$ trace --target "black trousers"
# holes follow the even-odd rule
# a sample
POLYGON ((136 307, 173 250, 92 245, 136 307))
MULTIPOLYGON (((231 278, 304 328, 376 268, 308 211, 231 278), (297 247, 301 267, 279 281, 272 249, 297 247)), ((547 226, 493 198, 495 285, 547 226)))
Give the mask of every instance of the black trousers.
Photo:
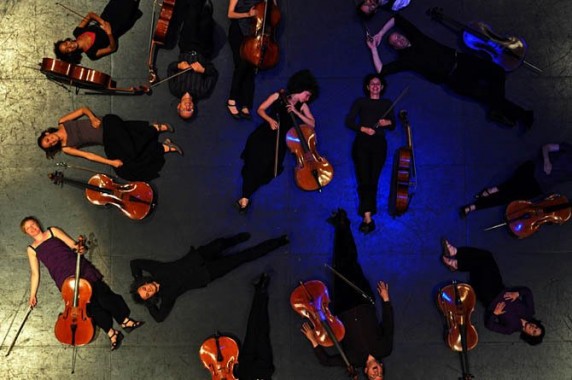
POLYGON ((113 319, 119 324, 121 324, 125 318, 129 317, 130 311, 122 296, 114 293, 106 283, 101 280, 90 284, 92 285, 92 295, 90 303, 87 306, 88 315, 93 319, 95 325, 99 327, 106 333, 113 327, 113 319))
POLYGON ((244 38, 244 37, 237 21, 236 20, 232 20, 229 28, 228 39, 233 55, 234 68, 229 98, 235 100, 240 107, 245 107, 252 108, 255 88, 255 71, 254 67, 240 57, 240 47, 244 38))
POLYGON ((361 136, 360 133, 355 138, 352 148, 352 158, 354 162, 358 187, 358 193, 359 201, 358 214, 363 216, 365 212, 377 213, 377 195, 379 178, 386 160, 387 150, 387 143, 385 138, 376 136, 361 136))
POLYGON ((470 97, 489 105, 491 111, 496 111, 512 121, 515 122, 524 118, 525 110, 521 107, 509 101, 505 97, 505 87, 506 75, 503 68, 491 61, 465 53, 457 53, 457 66, 448 78, 447 83, 454 91, 462 95, 470 97))
MULTIPOLYGON (((374 297, 372 289, 358 261, 356 245, 350 227, 350 221, 346 218, 341 218, 335 222, 334 253, 333 267, 344 276, 372 298, 374 297)), ((332 299, 332 305, 336 315, 362 304, 369 303, 344 281, 334 275, 332 299)))
POLYGON ((196 51, 205 57, 211 57, 213 48, 213 36, 214 24, 212 16, 213 10, 211 0, 187 0, 181 10, 183 14, 183 26, 180 33, 179 46, 181 52, 185 52, 196 51))
POLYGON ((241 234, 231 238, 225 238, 217 239, 205 246, 199 247, 198 251, 205 260, 208 271, 212 280, 219 278, 241 265, 254 260, 265 255, 274 250, 288 243, 287 237, 280 237, 264 241, 255 246, 246 249, 234 254, 226 256, 222 256, 222 251, 245 240, 240 238, 241 234))
POLYGON ((482 303, 485 308, 488 308, 494 298, 505 289, 500 271, 496 262, 491 252, 473 247, 459 247, 457 253, 458 271, 469 272, 470 279, 470 283, 474 289, 478 300, 482 303))
POLYGON ((480 197, 474 202, 476 209, 488 208, 507 204, 515 200, 529 200, 542 194, 542 189, 536 180, 534 175, 535 171, 535 163, 532 161, 527 161, 519 167, 507 181, 497 186, 498 192, 489 195, 485 197, 480 197))
POLYGON ((116 40, 132 28, 137 20, 142 14, 138 8, 139 4, 139 0, 110 0, 104 9, 100 16, 104 20, 110 23, 113 35, 116 40))
POLYGON ((246 333, 239 355, 239 378, 243 380, 270 379, 274 371, 273 356, 270 338, 270 324, 268 310, 268 303, 269 299, 267 291, 261 291, 257 289, 254 295, 250 312, 246 333))

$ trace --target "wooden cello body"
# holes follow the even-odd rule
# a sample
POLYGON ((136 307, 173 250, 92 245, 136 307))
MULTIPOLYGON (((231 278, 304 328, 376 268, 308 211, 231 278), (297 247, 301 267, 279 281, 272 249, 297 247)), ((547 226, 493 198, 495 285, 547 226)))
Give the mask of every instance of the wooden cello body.
POLYGON ((61 343, 70 345, 75 347, 86 345, 93 339, 94 333, 94 326, 92 320, 87 314, 87 304, 89 303, 92 293, 91 284, 86 280, 80 277, 80 253, 77 251, 76 269, 75 276, 68 277, 63 283, 61 288, 61 292, 65 305, 64 311, 60 313, 56 322, 54 330, 55 336, 61 343))
POLYGON ((273 0, 263 0, 254 7, 256 14, 253 18, 253 31, 252 36, 246 37, 243 42, 240 49, 240 54, 243 59, 258 69, 265 70, 276 66, 279 60, 279 46, 275 40, 274 35, 281 18, 281 13, 273 0))
POLYGON ((389 203, 392 208, 391 214, 397 216, 404 214, 408 208, 412 197, 411 188, 416 186, 416 171, 412 139, 411 128, 408 120, 407 113, 404 109, 399 112, 399 117, 406 131, 407 145, 399 148, 396 152, 393 169, 392 178, 392 188, 390 193, 393 201, 389 203))
POLYGON ((476 295, 473 289, 469 284, 453 282, 441 288, 437 294, 437 305, 445 319, 447 328, 445 340, 450 349, 460 353, 460 358, 463 375, 462 380, 468 380, 473 378, 469 370, 468 351, 473 349, 478 344, 478 335, 474 325, 471 324, 471 316, 476 303, 476 295))
POLYGON ((563 224, 572 218, 572 205, 566 197, 558 194, 553 194, 536 203, 521 200, 511 202, 507 207, 505 215, 508 226, 511 232, 520 239, 526 238, 539 230, 542 225, 547 224, 563 224))
MULTIPOLYGON (((297 186, 304 190, 309 191, 319 190, 323 187, 330 183, 333 177, 333 168, 326 158, 322 157, 317 151, 317 137, 314 128, 303 124, 299 125, 293 113, 291 115, 294 126, 286 133, 286 145, 296 157, 295 180, 297 186)), ((280 90, 280 99, 286 107, 288 103, 284 90, 280 90)))
POLYGON ((87 183, 70 179, 64 178, 63 173, 57 171, 48 175, 55 184, 60 184, 66 182, 85 189, 86 197, 91 203, 101 206, 111 205, 118 208, 123 214, 133 220, 140 220, 146 217, 154 206, 154 194, 150 185, 145 182, 131 182, 124 184, 118 184, 109 177, 103 174, 97 174, 91 177, 87 183))
POLYGON ((234 366, 238 363, 239 348, 237 342, 233 339, 227 336, 222 336, 217 332, 214 336, 205 340, 200 347, 199 354, 201 360, 206 369, 210 371, 212 376, 212 380, 237 380, 233 373, 234 366))
POLYGON ((170 23, 173 16, 176 0, 163 0, 162 3, 161 8, 157 22, 152 24, 155 28, 152 36, 150 42, 148 62, 148 82, 151 84, 156 83, 158 80, 157 72, 155 67, 156 47, 165 45, 170 23))

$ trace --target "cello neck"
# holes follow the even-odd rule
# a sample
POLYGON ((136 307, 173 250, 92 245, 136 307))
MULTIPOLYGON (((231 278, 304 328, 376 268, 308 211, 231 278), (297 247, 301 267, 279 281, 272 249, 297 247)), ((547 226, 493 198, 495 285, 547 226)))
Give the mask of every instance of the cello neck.
POLYGON ((73 306, 75 309, 78 305, 79 279, 80 281, 80 263, 81 259, 80 252, 81 246, 83 246, 83 237, 80 236, 80 238, 78 242, 78 248, 76 251, 77 258, 76 259, 76 269, 75 273, 74 290, 73 306))
MULTIPOLYGON (((295 130, 299 140, 299 142, 305 154, 306 153, 310 151, 310 149, 306 140, 301 130, 298 122, 295 115, 293 113, 289 112, 289 114, 291 118, 293 123, 293 127, 295 130)), ((281 89, 279 93, 279 96, 285 107, 287 107, 289 103, 290 103, 286 94, 285 90, 281 89)))

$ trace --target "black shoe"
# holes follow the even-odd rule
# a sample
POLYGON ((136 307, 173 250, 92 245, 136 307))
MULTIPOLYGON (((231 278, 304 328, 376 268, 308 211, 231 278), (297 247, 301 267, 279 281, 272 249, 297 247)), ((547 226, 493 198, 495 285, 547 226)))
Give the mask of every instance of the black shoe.
POLYGON ((128 320, 126 323, 122 323, 121 326, 124 331, 128 333, 130 333, 136 329, 144 325, 146 323, 143 321, 138 321, 128 318, 128 320), (131 323, 131 324, 128 323, 132 322, 131 323))
POLYGON ((339 226, 345 226, 350 224, 350 222, 347 216, 347 214, 345 210, 341 208, 337 208, 339 210, 332 212, 331 216, 327 218, 327 222, 331 224, 336 227, 339 226))
POLYGON ((242 119, 251 120, 252 118, 252 116, 248 109, 249 108, 243 107, 239 112, 239 114, 242 119), (243 111, 246 110, 247 112, 243 111))
POLYGON ((359 231, 367 235, 368 234, 375 230, 375 224, 374 220, 370 220, 372 221, 369 223, 362 222, 359 227, 359 231))
POLYGON ((241 118, 241 114, 237 107, 236 102, 234 103, 236 104, 230 104, 228 100, 226 106, 227 110, 233 119, 238 120, 242 119, 241 118), (232 112, 235 110, 236 110, 236 112, 232 112))
POLYGON ((119 331, 115 330, 113 335, 109 337, 111 341, 111 351, 114 351, 120 348, 121 345, 124 338, 124 335, 119 331))
POLYGON ((236 201, 234 205, 234 206, 238 211, 240 215, 246 215, 248 210, 251 205, 252 201, 250 200, 249 200, 246 206, 243 207, 240 203, 239 201, 236 201))
POLYGON ((239 244, 248 240, 251 238, 251 234, 247 232, 242 232, 230 238, 234 244, 239 244))
POLYGON ((445 237, 442 237, 441 240, 441 250, 442 248, 441 256, 448 258, 452 258, 453 256, 450 251, 449 248, 450 243, 449 242, 445 237))
POLYGON ((534 122, 534 114, 532 110, 528 110, 530 111, 524 111, 524 113, 522 117, 519 121, 525 129, 526 130, 530 130, 534 122))

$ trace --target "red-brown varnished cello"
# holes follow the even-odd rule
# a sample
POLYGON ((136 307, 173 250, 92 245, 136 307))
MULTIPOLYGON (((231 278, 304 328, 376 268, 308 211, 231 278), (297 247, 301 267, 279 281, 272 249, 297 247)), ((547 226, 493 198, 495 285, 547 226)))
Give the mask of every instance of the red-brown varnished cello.
POLYGON ((542 225, 547 224, 563 224, 572 218, 572 205, 565 196, 557 194, 553 194, 538 202, 533 202, 520 200, 511 202, 507 207, 505 215, 508 226, 511 232, 520 239, 526 238, 539 230, 542 225))
POLYGON ((156 47, 165 45, 171 19, 173 15, 176 0, 163 0, 157 22, 155 24, 155 12, 156 0, 155 0, 153 4, 152 26, 150 31, 154 31, 150 38, 149 48, 148 67, 149 72, 148 79, 149 84, 153 84, 157 82, 158 78, 155 65, 156 51, 156 47))
POLYGON ((149 88, 145 86, 140 86, 124 88, 120 88, 116 87, 116 82, 107 74, 83 66, 70 63, 61 60, 49 58, 43 58, 40 64, 40 71, 50 80, 66 85, 74 86, 79 89, 85 89, 108 94, 114 94, 118 93, 138 95, 151 92, 149 88))
POLYGON ((241 57, 258 69, 265 70, 276 66, 279 60, 279 47, 274 36, 281 17, 280 11, 273 0, 263 0, 254 7, 256 15, 253 18, 253 31, 252 36, 246 37, 241 45, 240 52, 241 57))
POLYGON ((86 280, 80 277, 80 266, 81 254, 84 248, 85 237, 81 236, 78 240, 78 244, 75 276, 68 277, 63 283, 61 288, 61 292, 65 305, 64 311, 60 313, 56 322, 54 331, 56 337, 61 343, 73 346, 74 350, 72 358, 72 374, 75 369, 76 347, 88 344, 93 339, 94 333, 94 325, 86 310, 87 305, 90 301, 92 290, 91 284, 86 280))
POLYGON ((238 363, 239 348, 237 342, 233 339, 227 336, 221 336, 218 331, 214 336, 206 339, 200 347, 199 354, 200 358, 205 368, 209 370, 212 376, 212 380, 237 380, 233 373, 234 366, 238 363))
POLYGON ((399 148, 396 152, 394 163, 392 178, 392 186, 391 193, 393 198, 389 207, 393 207, 392 214, 397 216, 405 213, 408 208, 412 197, 411 188, 416 186, 416 170, 412 139, 411 128, 407 115, 407 111, 401 110, 399 113, 399 117, 405 129, 407 140, 407 145, 399 148))
MULTIPOLYGON (((320 190, 332 181, 334 171, 332 166, 327 159, 321 156, 316 150, 317 142, 317 137, 314 128, 303 124, 299 125, 294 114, 290 113, 293 123, 293 127, 286 133, 286 145, 296 157, 295 179, 297 186, 306 191, 320 190)), ((283 89, 278 93, 285 106, 290 103, 283 89)))
POLYGON ((468 380, 473 379, 473 375, 470 374, 468 357, 467 352, 475 347, 478 342, 478 335, 476 329, 471 323, 471 315, 474 310, 476 302, 476 296, 474 290, 469 284, 453 282, 441 288, 437 294, 437 304, 445 319, 447 326, 446 341, 451 350, 459 352, 460 356, 462 371, 462 380, 468 380))
POLYGON ((124 184, 119 184, 115 182, 109 177, 103 174, 97 174, 91 177, 87 183, 71 179, 65 178, 62 172, 56 171, 47 176, 56 184, 62 184, 66 182, 81 188, 85 188, 86 198, 92 203, 101 206, 112 205, 120 209, 123 214, 133 220, 140 220, 146 217, 154 206, 154 194, 150 185, 145 182, 131 182, 124 184))
POLYGON ((313 280, 302 283, 292 291, 290 298, 290 303, 293 309, 300 315, 310 321, 317 341, 321 346, 328 347, 335 346, 347 366, 348 373, 352 378, 357 380, 357 373, 350 363, 339 342, 345 335, 345 328, 342 322, 335 316, 331 312, 328 307, 330 300, 329 294, 327 288, 323 282, 317 280, 313 280))

